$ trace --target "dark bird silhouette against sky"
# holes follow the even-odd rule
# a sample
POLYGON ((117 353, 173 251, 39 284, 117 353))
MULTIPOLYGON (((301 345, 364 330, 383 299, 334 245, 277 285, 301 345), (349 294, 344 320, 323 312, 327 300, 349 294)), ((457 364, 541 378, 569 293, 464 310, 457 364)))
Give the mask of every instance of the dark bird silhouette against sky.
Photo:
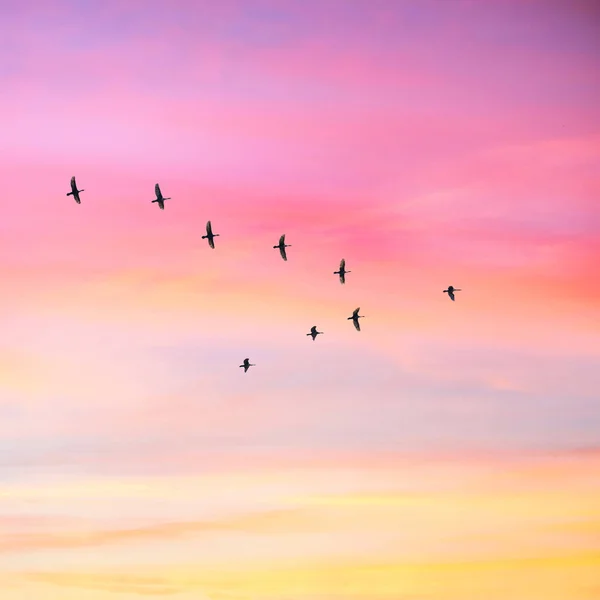
POLYGON ((77 203, 80 204, 81 202, 79 195, 80 193, 84 191, 83 189, 79 190, 77 188, 76 180, 75 176, 73 176, 70 183, 71 187, 71 192, 67 193, 67 197, 71 195, 72 195, 77 203))
POLYGON ((285 249, 287 247, 291 247, 291 245, 286 245, 285 242, 285 234, 284 234, 280 237, 278 245, 273 246, 273 248, 279 248, 281 256, 284 261, 287 261, 287 257, 285 249))
POLYGON ((361 331, 359 322, 359 318, 364 318, 364 315, 360 315, 358 314, 360 309, 360 307, 354 310, 352 316, 347 318, 349 320, 353 320, 354 325, 357 330, 357 331, 361 331))
POLYGON ((452 301, 456 301, 455 300, 454 292, 461 291, 460 289, 457 289, 452 286, 447 286, 449 287, 445 290, 443 290, 443 293, 448 293, 449 296, 452 301))
POLYGON ((345 284, 345 275, 346 273, 350 273, 350 271, 346 271, 345 266, 345 259, 342 259, 340 263, 339 271, 334 272, 334 274, 338 274, 339 276, 340 282, 341 284, 345 284))
POLYGON ((212 229, 211 221, 209 220, 206 225, 206 230, 207 234, 203 236, 202 235, 202 239, 208 239, 208 243, 211 248, 213 249, 215 248, 214 241, 214 237, 216 237, 220 235, 221 234, 213 234, 212 229))
POLYGON ((161 210, 164 210, 164 201, 172 198, 168 197, 163 197, 163 196, 158 183, 155 185, 155 189, 156 199, 151 201, 153 202, 151 203, 157 203, 161 210))
POLYGON ((311 336, 313 341, 316 339, 317 335, 322 334, 324 333, 322 332, 318 332, 317 330, 317 326, 312 326, 314 327, 311 327, 310 333, 305 334, 308 336, 311 336))
POLYGON ((245 358, 242 365, 238 366, 241 368, 244 368, 244 372, 248 372, 246 371, 252 366, 257 366, 254 364, 249 363, 249 358, 245 358))

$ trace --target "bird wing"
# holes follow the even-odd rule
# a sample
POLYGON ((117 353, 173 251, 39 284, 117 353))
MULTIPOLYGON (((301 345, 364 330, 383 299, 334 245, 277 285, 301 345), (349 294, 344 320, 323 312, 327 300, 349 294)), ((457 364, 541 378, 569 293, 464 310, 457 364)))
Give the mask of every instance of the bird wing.
POLYGON ((344 271, 345 269, 345 259, 342 259, 340 263, 340 271, 344 271))
POLYGON ((76 180, 75 176, 73 176, 70 183, 71 184, 71 188, 73 191, 77 191, 76 180))
POLYGON ((156 184, 155 185, 155 193, 157 198, 162 198, 162 194, 158 183, 156 184))
POLYGON ((279 240, 279 245, 283 246, 285 243, 285 234, 282 234, 279 240))
POLYGON ((279 247, 281 256, 284 261, 287 261, 287 257, 285 248, 283 245, 279 247))
POLYGON ((453 292, 449 291, 448 294, 452 301, 455 301, 455 297, 453 292))
POLYGON ((342 272, 341 271, 339 275, 340 279, 340 282, 343 284, 345 284, 345 274, 342 272))
POLYGON ((213 249, 215 248, 214 242, 214 238, 212 237, 208 237, 208 242, 210 247, 213 249))
POLYGON ((358 319, 354 319, 353 322, 355 327, 357 331, 360 331, 360 325, 358 319))
POLYGON ((353 318, 357 317, 360 310, 360 307, 356 308, 353 312, 353 318))
POLYGON ((315 334, 316 332, 317 334, 317 328, 318 327, 315 326, 311 327, 311 333, 315 334))
POLYGON ((206 229, 207 233, 209 236, 212 235, 212 228, 211 221, 209 220, 206 225, 206 229))

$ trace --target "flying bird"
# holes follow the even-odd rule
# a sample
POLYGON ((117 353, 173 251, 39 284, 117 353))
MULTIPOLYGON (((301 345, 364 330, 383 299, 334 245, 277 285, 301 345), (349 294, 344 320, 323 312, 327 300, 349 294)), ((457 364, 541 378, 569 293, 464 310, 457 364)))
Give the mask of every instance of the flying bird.
POLYGON ((454 292, 459 291, 461 291, 461 289, 457 289, 452 286, 447 286, 449 287, 445 290, 443 290, 443 293, 448 293, 449 296, 452 301, 456 301, 455 300, 454 292))
POLYGON ((358 312, 359 314, 360 307, 354 310, 352 316, 347 318, 349 320, 353 320, 354 325, 358 332, 359 330, 360 332, 360 325, 358 319, 360 318, 364 318, 364 314, 359 316, 358 312))
POLYGON ((319 334, 323 334, 323 332, 318 332, 316 326, 313 326, 310 331, 310 333, 305 334, 308 336, 312 336, 312 337, 313 342, 319 334))
POLYGON ((163 196, 158 183, 155 185, 155 189, 156 199, 151 201, 153 202, 151 203, 157 203, 161 210, 164 210, 164 201, 172 198, 168 197, 163 197, 163 196))
POLYGON ((75 176, 73 176, 70 183, 71 187, 71 192, 67 193, 67 197, 72 195, 77 203, 80 204, 81 202, 79 195, 80 193, 84 191, 83 189, 79 190, 77 188, 76 180, 75 176))
POLYGON ((345 266, 345 259, 342 259, 340 263, 339 271, 334 272, 334 274, 338 274, 339 276, 340 282, 341 284, 345 284, 345 275, 346 273, 350 273, 350 271, 346 271, 345 266))
POLYGON ((285 234, 284 234, 280 237, 278 245, 272 247, 275 248, 279 248, 281 256, 284 261, 287 261, 287 257, 285 249, 287 247, 291 247, 291 245, 286 245, 285 242, 285 234))
POLYGON ((203 236, 202 235, 202 239, 208 239, 209 246, 213 249, 215 248, 214 241, 214 237, 221 235, 219 234, 213 234, 212 229, 211 221, 209 220, 206 225, 206 228, 207 234, 203 236))
POLYGON ((244 368, 244 372, 247 372, 248 368, 252 366, 256 366, 256 365, 249 363, 249 358, 245 358, 242 365, 238 366, 241 368, 242 367, 244 368))

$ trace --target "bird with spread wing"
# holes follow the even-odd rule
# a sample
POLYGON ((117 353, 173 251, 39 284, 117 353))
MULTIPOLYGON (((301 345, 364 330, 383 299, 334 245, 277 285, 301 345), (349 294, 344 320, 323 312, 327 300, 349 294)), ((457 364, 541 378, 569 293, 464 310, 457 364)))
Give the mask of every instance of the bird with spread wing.
POLYGON ((246 371, 252 366, 256 366, 256 365, 249 363, 249 358, 245 358, 242 365, 238 366, 241 368, 244 368, 244 372, 248 372, 246 371))
POLYGON ((461 289, 457 289, 452 286, 447 286, 449 287, 445 290, 443 290, 443 293, 448 293, 448 295, 452 301, 456 301, 455 300, 454 292, 461 291, 463 291, 461 289))
POLYGON ((209 246, 213 249, 215 248, 214 241, 214 237, 216 237, 220 235, 221 234, 213 234, 211 221, 209 220, 206 225, 206 230, 207 234, 203 236, 202 235, 202 239, 207 239, 208 241, 209 246))
POLYGON ((164 201, 172 198, 168 197, 163 197, 160 187, 158 183, 156 183, 155 186, 155 191, 156 199, 152 200, 152 203, 158 203, 159 208, 164 211, 164 201))
POLYGON ((345 277, 346 273, 350 273, 350 271, 346 271, 345 266, 345 259, 341 259, 340 266, 338 271, 337 271, 333 273, 339 275, 340 282, 341 284, 345 284, 345 277))
POLYGON ((281 256, 284 261, 287 261, 287 256, 285 248, 290 247, 292 246, 290 245, 286 245, 285 242, 285 234, 284 234, 280 237, 278 245, 273 246, 274 249, 278 248, 280 251, 281 256))
POLYGON ((353 320, 353 323, 357 331, 361 331, 359 321, 360 318, 364 318, 364 315, 359 315, 360 307, 354 310, 352 316, 347 318, 349 320, 353 320))
POLYGON ((313 326, 310 331, 311 332, 306 334, 307 336, 311 336, 313 341, 316 339, 317 335, 322 334, 324 333, 322 332, 318 332, 317 330, 317 326, 313 326))
POLYGON ((80 204, 81 200, 79 194, 84 191, 83 189, 79 190, 77 188, 76 180, 75 176, 72 176, 70 184, 71 188, 71 192, 67 193, 67 197, 71 195, 73 196, 76 202, 76 203, 80 204))

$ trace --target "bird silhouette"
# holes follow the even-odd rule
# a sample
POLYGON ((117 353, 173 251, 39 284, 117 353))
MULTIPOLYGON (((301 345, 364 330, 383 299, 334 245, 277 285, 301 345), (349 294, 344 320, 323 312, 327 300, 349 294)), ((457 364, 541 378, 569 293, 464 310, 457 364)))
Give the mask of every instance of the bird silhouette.
POLYGON ((243 367, 244 368, 244 372, 247 372, 248 368, 252 366, 256 366, 256 365, 249 363, 249 358, 245 358, 242 365, 238 366, 241 368, 243 367))
POLYGON ((312 336, 312 337, 313 342, 319 334, 323 334, 323 332, 318 332, 316 326, 313 326, 310 331, 310 333, 305 334, 308 336, 312 336))
POLYGON ((357 330, 357 331, 361 331, 360 326, 358 319, 360 318, 364 318, 364 315, 360 315, 358 314, 360 309, 360 307, 354 310, 352 316, 347 318, 349 320, 353 320, 354 325, 357 330))
POLYGON ((67 193, 67 197, 71 195, 73 196, 76 202, 76 203, 80 204, 81 200, 79 194, 84 191, 83 189, 79 190, 77 188, 76 179, 74 175, 71 179, 70 183, 71 187, 71 192, 67 193))
POLYGON ((287 247, 291 247, 291 245, 286 245, 285 242, 285 234, 284 234, 280 237, 278 245, 273 246, 273 248, 279 248, 281 256, 284 261, 287 261, 287 257, 285 249, 287 247))
POLYGON ((164 210, 164 201, 172 198, 168 197, 163 197, 163 196, 158 183, 156 184, 155 185, 155 189, 156 199, 152 200, 152 203, 157 203, 161 210, 164 210))
POLYGON ((206 227, 207 235, 202 236, 202 239, 208 239, 209 246, 213 249, 215 248, 214 243, 214 237, 216 237, 220 235, 221 234, 213 234, 212 229, 211 221, 209 220, 206 225, 206 227))
POLYGON ((345 275, 346 273, 350 273, 350 271, 346 271, 345 266, 345 259, 342 259, 340 263, 339 271, 334 272, 334 274, 338 274, 339 276, 340 282, 341 284, 345 284, 345 275))
POLYGON ((455 300, 454 292, 461 291, 463 291, 461 289, 457 289, 452 286, 447 286, 449 287, 445 290, 443 290, 443 293, 448 293, 449 296, 452 301, 456 301, 455 300))

